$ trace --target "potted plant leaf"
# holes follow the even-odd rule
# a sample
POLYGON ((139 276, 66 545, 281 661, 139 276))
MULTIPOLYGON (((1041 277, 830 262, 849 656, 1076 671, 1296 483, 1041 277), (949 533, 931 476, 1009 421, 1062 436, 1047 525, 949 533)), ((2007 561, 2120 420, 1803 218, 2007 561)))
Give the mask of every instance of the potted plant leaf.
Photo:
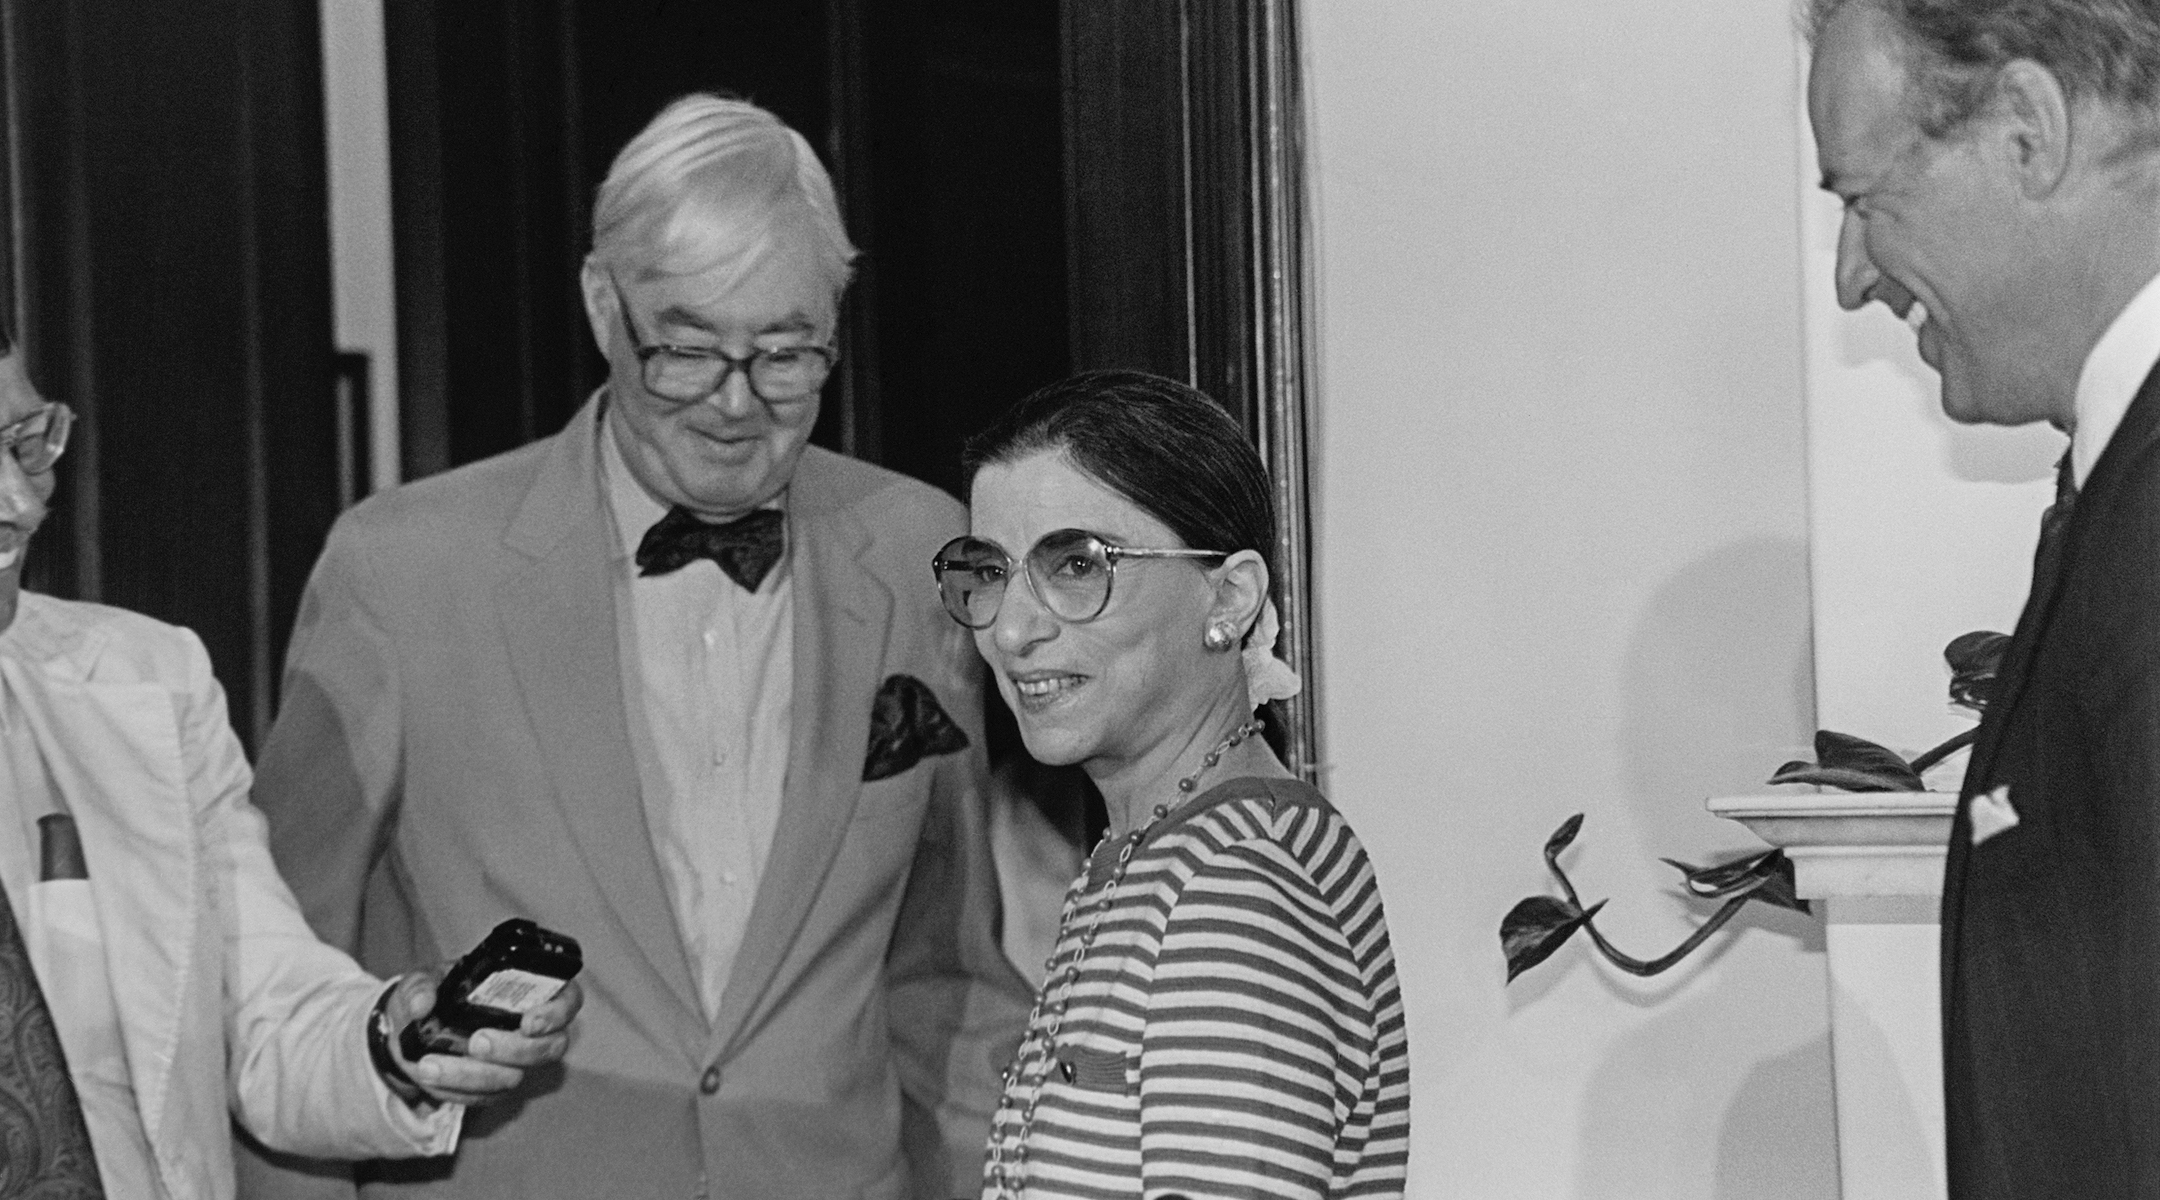
MULTIPOLYGON (((1548 958, 1579 930, 1586 931, 1598 951, 1618 968, 1643 977, 1657 974, 1682 961, 1752 900, 1806 912, 1810 906, 1796 895, 1792 863, 1778 848, 1701 868, 1663 858, 1682 873, 1687 894, 1698 899, 1724 901, 1714 914, 1675 949, 1655 959, 1638 959, 1619 950, 1596 928, 1595 917, 1606 901, 1585 906, 1558 860, 1582 829, 1583 814, 1570 817, 1547 839, 1543 857, 1564 894, 1530 896, 1513 907, 1501 922, 1500 933, 1510 982, 1548 958)), ((1772 784, 1807 784, 1855 792, 1924 791, 1923 774, 1975 739, 1975 726, 1908 760, 1878 743, 1827 729, 1815 734, 1816 760, 1787 762, 1767 781, 1772 784)), ((1951 640, 1943 653, 1952 673, 1948 691, 1953 705, 1977 715, 1984 713, 2009 636, 1980 630, 1951 640)))

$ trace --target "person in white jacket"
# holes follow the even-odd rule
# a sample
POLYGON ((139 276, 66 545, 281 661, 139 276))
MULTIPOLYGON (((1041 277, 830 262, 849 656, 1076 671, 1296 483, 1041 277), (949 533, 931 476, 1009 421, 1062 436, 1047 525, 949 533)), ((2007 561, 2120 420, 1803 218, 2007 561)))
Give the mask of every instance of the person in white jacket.
POLYGON ((119 609, 23 592, 19 584, 25 551, 44 514, 73 414, 38 397, 12 347, 0 347, 0 943, 0 1195, 222 1200, 235 1192, 228 1114, 270 1147, 328 1157, 433 1156, 455 1151, 464 1108, 515 1090, 530 1068, 560 1059, 581 994, 574 982, 515 1030, 476 1034, 468 1055, 405 1060, 393 1032, 433 1007, 435 974, 416 972, 387 985, 314 937, 267 853, 263 820, 247 799, 252 777, 203 647, 194 633, 119 609))

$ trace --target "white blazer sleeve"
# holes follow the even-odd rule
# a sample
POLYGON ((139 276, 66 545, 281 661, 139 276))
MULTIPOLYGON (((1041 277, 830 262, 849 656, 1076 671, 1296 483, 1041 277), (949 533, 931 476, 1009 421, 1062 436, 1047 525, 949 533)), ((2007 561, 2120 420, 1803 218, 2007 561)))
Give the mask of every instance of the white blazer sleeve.
POLYGON ((395 1097, 379 1079, 366 1051, 365 1022, 382 985, 343 953, 317 940, 269 857, 264 820, 247 799, 251 778, 242 748, 230 729, 223 695, 198 638, 187 632, 187 687, 175 700, 189 793, 213 901, 208 917, 222 924, 224 1017, 229 1104, 238 1120, 265 1145, 290 1152, 323 1157, 360 1158, 448 1154, 456 1145, 464 1109, 450 1104, 419 1114, 395 1097))

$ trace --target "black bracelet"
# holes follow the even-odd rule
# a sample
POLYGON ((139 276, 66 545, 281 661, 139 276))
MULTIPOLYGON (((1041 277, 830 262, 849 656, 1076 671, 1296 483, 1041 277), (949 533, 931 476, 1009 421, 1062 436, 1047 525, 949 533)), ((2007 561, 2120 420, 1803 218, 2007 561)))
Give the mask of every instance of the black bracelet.
POLYGON ((390 1047, 389 1040, 392 1034, 387 1007, 389 999, 396 986, 394 982, 383 990, 375 1003, 367 1021, 367 1047, 372 1064, 391 1091, 409 1104, 417 1104, 430 1100, 425 1091, 400 1065, 390 1047))

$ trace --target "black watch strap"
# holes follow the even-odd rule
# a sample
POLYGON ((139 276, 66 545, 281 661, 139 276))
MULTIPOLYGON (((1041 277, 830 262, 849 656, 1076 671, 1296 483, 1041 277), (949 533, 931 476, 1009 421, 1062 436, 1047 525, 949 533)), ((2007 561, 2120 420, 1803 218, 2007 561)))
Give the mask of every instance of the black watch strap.
POLYGON ((425 1103, 430 1099, 424 1090, 401 1066, 390 1047, 390 1039, 394 1034, 387 1009, 389 999, 396 986, 394 982, 383 989, 375 1003, 367 1021, 367 1045, 372 1064, 392 1092, 409 1104, 425 1103))

